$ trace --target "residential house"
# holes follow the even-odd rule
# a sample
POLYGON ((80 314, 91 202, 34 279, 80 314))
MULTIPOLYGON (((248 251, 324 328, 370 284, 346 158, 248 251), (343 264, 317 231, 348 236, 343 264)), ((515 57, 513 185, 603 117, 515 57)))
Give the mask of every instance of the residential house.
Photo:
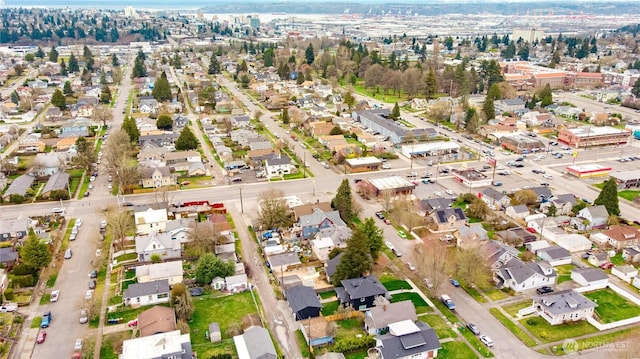
POLYGON ((119 359, 156 359, 160 358, 183 359, 194 359, 194 354, 191 345, 190 338, 190 334, 183 334, 178 330, 166 333, 163 333, 126 340, 122 344, 122 353, 119 359))
POLYGON ((425 323, 421 321, 414 323, 411 319, 389 324, 389 332, 375 337, 376 343, 376 347, 380 359, 436 358, 438 354, 438 350, 442 348, 434 329, 430 327, 425 323))
POLYGON ((505 213, 508 217, 515 219, 523 219, 527 216, 529 216, 530 212, 527 206, 525 205, 513 205, 506 208, 505 213))
POLYGON ((123 300, 125 305, 130 305, 136 307, 156 304, 167 303, 169 302, 169 296, 170 288, 167 280, 161 280, 144 283, 133 283, 128 286, 123 295, 123 300))
POLYGON ((316 235, 322 228, 345 226, 347 224, 341 219, 338 211, 328 211, 326 212, 319 208, 315 208, 312 214, 301 216, 298 222, 302 230, 302 237, 305 239, 309 239, 316 235))
POLYGON ((268 330, 264 328, 256 326, 251 326, 245 330, 243 334, 235 336, 233 338, 237 353, 239 359, 277 359, 278 357, 270 335, 268 330))
POLYGON ((27 153, 39 153, 45 151, 46 145, 40 138, 39 134, 29 134, 20 140, 16 152, 20 154, 27 153))
POLYGON ((168 280, 169 285, 172 286, 177 283, 182 283, 183 279, 183 275, 182 260, 177 261, 173 261, 137 266, 135 268, 136 277, 138 283, 145 283, 158 280, 168 280))
POLYGON ((134 216, 136 228, 136 233, 141 234, 149 234, 153 232, 162 232, 166 231, 166 227, 168 220, 167 212, 166 208, 156 209, 151 208, 147 208, 146 210, 134 212, 134 216))
POLYGON ((606 227, 608 221, 609 215, 604 205, 599 205, 595 206, 586 207, 579 211, 576 215, 571 221, 571 225, 580 230, 589 230, 597 228, 602 228, 606 227))
POLYGON ((285 296, 294 316, 295 320, 302 320, 319 316, 322 305, 316 293, 313 288, 301 285, 298 285, 285 290, 285 296))
POLYGON ((181 245, 178 241, 173 241, 170 235, 166 233, 152 232, 147 235, 139 235, 135 237, 136 251, 138 255, 138 262, 148 262, 152 260, 152 256, 157 255, 162 259, 180 258, 182 254, 181 245))
POLYGON ((17 261, 19 254, 15 249, 14 247, 3 247, 1 248, 0 249, 0 262, 3 266, 5 268, 12 268, 17 262, 17 261))
POLYGON ((496 270, 493 271, 495 280, 498 288, 508 288, 518 292, 539 288, 545 286, 554 286, 557 275, 555 270, 549 263, 544 261, 530 262, 523 262, 518 258, 513 258, 502 265, 496 270))
POLYGON ((287 174, 291 174, 295 166, 292 165, 290 160, 288 156, 282 155, 278 155, 265 160, 265 164, 266 178, 271 179, 277 177, 281 177, 287 174))
POLYGON ((569 215, 576 203, 576 197, 572 194, 562 194, 553 197, 550 201, 542 202, 540 206, 543 213, 547 213, 549 207, 554 206, 556 207, 556 215, 569 215))
POLYGON ((31 218, 21 216, 16 218, 0 218, 0 242, 9 241, 13 241, 21 239, 27 236, 31 222, 31 218))
POLYGON ((172 174, 169 167, 145 167, 140 169, 140 178, 143 188, 157 188, 165 186, 176 185, 177 175, 172 174))
POLYGON ((346 279, 341 281, 342 287, 335 287, 336 293, 341 305, 346 306, 350 306, 354 309, 359 310, 364 310, 375 305, 374 302, 377 297, 381 296, 386 298, 388 296, 388 292, 385 287, 381 284, 377 277, 373 276, 366 276, 352 279, 346 279))
POLYGON ((54 191, 64 191, 68 197, 70 175, 66 172, 61 171, 55 173, 51 175, 41 193, 44 199, 48 199, 54 191))
POLYGON ((607 252, 597 252, 589 255, 587 259, 588 263, 596 267, 598 267, 607 263, 611 261, 607 252))
POLYGON ((12 180, 8 188, 2 196, 4 201, 6 202, 10 201, 12 195, 17 195, 23 197, 27 196, 27 192, 31 187, 36 178, 28 174, 24 174, 12 180))
POLYGON ((615 266, 611 269, 611 274, 619 278, 628 283, 632 282, 634 278, 638 276, 638 269, 631 265, 627 264, 623 265, 619 265, 615 266))
POLYGON ((144 113, 154 113, 158 110, 159 105, 156 99, 151 96, 140 96, 138 106, 139 112, 144 113))
POLYGON ((60 131, 59 138, 64 138, 71 137, 76 138, 81 137, 85 137, 89 136, 90 127, 94 125, 91 121, 85 118, 75 118, 77 119, 70 120, 61 125, 60 131))
POLYGON ((500 239, 506 243, 512 244, 517 247, 530 242, 537 240, 537 237, 533 234, 520 227, 516 227, 507 230, 495 232, 500 239))
POLYGON ((235 127, 245 128, 250 127, 250 117, 245 115, 241 116, 232 116, 231 119, 231 124, 235 127))
POLYGON ((182 151, 168 152, 163 154, 162 156, 164 160, 169 167, 176 164, 184 162, 192 163, 195 162, 202 162, 201 156, 199 152, 194 150, 188 151, 182 151))
POLYGON ((267 256, 267 262, 268 266, 276 275, 281 277, 283 273, 289 269, 297 266, 301 263, 298 254, 294 252, 285 252, 267 256))
POLYGON ((329 254, 335 247, 334 243, 332 239, 328 237, 324 237, 311 240, 311 250, 314 257, 323 262, 326 262, 329 258, 329 254))
POLYGON ((540 186, 536 187, 533 187, 529 189, 534 192, 535 192, 538 197, 538 202, 544 203, 552 199, 554 196, 551 190, 546 186, 540 186))
POLYGON ((295 220, 298 222, 301 216, 310 215, 318 208, 325 212, 333 211, 332 210, 330 202, 320 202, 316 203, 312 203, 299 205, 292 208, 294 215, 295 220))
POLYGON ((407 320, 414 322, 417 320, 417 316, 415 307, 412 301, 408 300, 400 301, 401 302, 390 303, 370 308, 365 312, 364 327, 365 331, 367 331, 369 335, 379 335, 388 330, 390 324, 407 320))
POLYGON ((48 153, 38 153, 35 158, 33 167, 32 171, 36 176, 45 177, 50 176, 56 173, 63 167, 64 163, 59 153, 55 152, 50 152, 48 153))
POLYGON ((631 247, 627 247, 622 250, 622 257, 625 261, 629 262, 636 263, 640 262, 640 247, 636 246, 629 246, 631 247))
POLYGON ((430 216, 433 222, 437 227, 435 232, 443 232, 447 231, 451 232, 456 230, 462 225, 467 224, 467 218, 465 214, 462 209, 458 208, 447 208, 445 209, 440 209, 433 212, 430 216))
POLYGON ((424 216, 428 216, 437 210, 446 209, 452 207, 453 201, 455 201, 451 198, 437 197, 435 198, 429 198, 417 200, 417 204, 418 208, 417 211, 419 215, 424 216))
POLYGON ((172 241, 177 241, 183 245, 189 241, 189 234, 193 225, 195 224, 195 218, 175 218, 177 219, 167 221, 166 223, 165 232, 171 236, 172 241))
POLYGON ((607 285, 609 281, 609 278, 605 272, 599 268, 588 267, 586 268, 576 268, 572 269, 570 276, 575 282, 582 286, 586 286, 603 287, 607 285))
POLYGON ((618 251, 626 247, 637 245, 640 245, 640 228, 633 226, 613 225, 609 227, 609 229, 601 232, 608 237, 608 244, 615 248, 618 251))
POLYGON ((481 199, 489 206, 493 206, 493 208, 497 209, 501 209, 509 206, 511 199, 505 194, 501 192, 496 190, 492 187, 488 187, 482 190, 482 195, 481 199))
POLYGON ((173 132, 165 132, 161 134, 142 134, 138 140, 138 144, 141 148, 148 145, 152 145, 158 147, 175 148, 175 142, 180 134, 173 132))
POLYGON ((352 231, 349 227, 345 226, 328 226, 330 227, 323 228, 318 231, 315 236, 315 239, 325 239, 327 238, 331 240, 334 247, 343 248, 347 248, 347 241, 352 235, 352 231))
POLYGON ((61 120, 62 116, 62 111, 56 106, 50 106, 47 110, 45 116, 45 120, 48 122, 53 122, 61 120))
POLYGON ((137 326, 140 333, 140 337, 144 337, 161 333, 168 333, 176 330, 176 321, 175 312, 173 308, 162 306, 155 306, 150 309, 144 311, 138 314, 138 322, 137 326))
POLYGON ((198 176, 203 176, 207 175, 207 171, 204 164, 201 162, 194 162, 189 165, 189 166, 187 170, 187 175, 191 177, 198 176))
POLYGON ((570 252, 564 248, 556 245, 543 248, 539 249, 535 252, 538 257, 547 262, 554 267, 562 265, 571 264, 572 260, 572 257, 570 252))
POLYGON ((484 228, 481 223, 472 223, 470 224, 466 223, 459 226, 455 234, 457 247, 463 249, 476 248, 482 245, 484 241, 489 240, 488 233, 484 228))
POLYGON ((538 315, 546 320, 549 324, 554 325, 563 324, 567 322, 572 322, 583 320, 593 316, 596 304, 583 295, 571 289, 532 297, 533 302, 532 304, 538 315))

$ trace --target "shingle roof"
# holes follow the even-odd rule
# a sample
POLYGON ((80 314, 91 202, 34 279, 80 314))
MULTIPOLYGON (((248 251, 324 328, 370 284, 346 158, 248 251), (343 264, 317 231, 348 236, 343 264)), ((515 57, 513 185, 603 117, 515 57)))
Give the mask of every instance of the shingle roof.
POLYGON ((597 305, 586 297, 574 290, 565 290, 538 296, 532 297, 533 301, 547 311, 555 315, 574 312, 580 310, 597 307, 597 305))
POLYGON ((325 271, 328 276, 331 277, 336 271, 337 266, 340 262, 341 259, 344 254, 344 252, 342 252, 333 258, 328 260, 327 263, 325 271))
POLYGON ((43 194, 52 191, 59 190, 63 190, 67 188, 69 181, 70 176, 68 172, 59 171, 50 176, 50 177, 42 191, 43 194))
POLYGON ((152 308, 142 312, 138 315, 138 329, 139 327, 141 337, 168 332, 175 330, 176 324, 175 312, 172 308, 161 306, 154 306, 152 308))
POLYGON ((393 359, 407 357, 433 350, 440 349, 441 345, 434 330, 426 324, 421 321, 417 321, 416 325, 420 331, 399 336, 395 336, 390 333, 375 337, 382 345, 377 347, 381 352, 384 359, 393 359))
POLYGON ((378 329, 387 327, 389 324, 404 320, 416 321, 417 319, 416 309, 412 301, 408 300, 386 304, 382 306, 371 307, 365 319, 370 327, 378 329))
POLYGON ((581 275, 585 280, 589 282, 593 282, 608 279, 608 277, 605 272, 598 268, 586 267, 588 268, 576 268, 571 271, 581 275))
POLYGON ((346 226, 346 223, 341 219, 338 211, 328 211, 326 212, 316 207, 311 215, 305 215, 300 217, 299 221, 302 226, 316 226, 326 219, 329 219, 336 226, 346 226))
POLYGON ((276 351, 268 331, 265 328, 254 326, 245 330, 244 334, 242 336, 250 359, 273 359, 277 358, 276 351))
POLYGON ((369 276, 365 277, 362 277, 350 279, 342 280, 341 283, 346 293, 351 300, 356 299, 369 297, 374 296, 385 295, 387 292, 386 288, 381 284, 377 277, 373 276, 369 276))
POLYGON ((300 285, 290 288, 285 291, 285 295, 288 302, 290 306, 294 313, 309 307, 316 308, 322 308, 322 304, 320 302, 317 295, 314 290, 310 287, 300 285))
POLYGON ((444 223, 448 222, 448 218, 452 216, 452 215, 456 217, 456 220, 466 220, 467 218, 462 209, 458 208, 445 208, 447 209, 442 209, 435 212, 438 223, 444 223))
POLYGON ((559 246, 551 246, 549 247, 540 249, 537 251, 538 253, 543 252, 545 252, 552 260, 564 258, 572 256, 570 252, 564 248, 559 246))
POLYGON ((170 289, 169 284, 167 279, 143 283, 136 283, 129 285, 123 296, 125 298, 133 298, 148 295, 164 293, 168 293, 170 289))
POLYGON ((36 178, 29 175, 25 174, 14 179, 9 187, 2 196, 4 197, 8 197, 13 194, 25 195, 27 191, 33 183, 36 178))

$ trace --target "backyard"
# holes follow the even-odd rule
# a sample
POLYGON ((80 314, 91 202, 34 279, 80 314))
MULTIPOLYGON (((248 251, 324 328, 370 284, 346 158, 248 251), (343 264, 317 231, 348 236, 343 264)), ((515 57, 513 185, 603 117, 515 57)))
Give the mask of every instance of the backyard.
POLYGON ((595 309, 598 320, 604 323, 609 323, 633 317, 640 316, 640 307, 628 300, 609 288, 596 291, 585 293, 585 296, 599 305, 595 309))
POLYGON ((557 284, 560 284, 567 281, 571 280, 570 276, 571 274, 571 270, 575 267, 571 264, 566 264, 568 265, 563 265, 555 267, 558 275, 557 284))

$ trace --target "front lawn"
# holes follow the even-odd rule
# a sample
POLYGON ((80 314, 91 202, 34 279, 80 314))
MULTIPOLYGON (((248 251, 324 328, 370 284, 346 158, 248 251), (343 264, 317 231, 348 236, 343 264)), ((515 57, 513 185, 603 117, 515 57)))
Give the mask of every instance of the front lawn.
POLYGON ((441 343, 442 349, 438 351, 438 356, 444 358, 469 359, 476 359, 477 357, 470 347, 463 341, 450 341, 450 342, 441 343))
POLYGON ((404 289, 405 289, 409 290, 413 288, 409 285, 409 283, 403 280, 396 279, 392 279, 390 280, 386 280, 388 281, 381 280, 381 282, 388 291, 392 291, 404 289))
POLYGON ((492 301, 496 301, 508 298, 509 296, 504 292, 495 287, 491 287, 487 288, 481 288, 481 292, 482 290, 492 301))
POLYGON ((519 321, 528 331, 539 339, 543 343, 548 343, 581 336, 599 331, 585 320, 557 325, 551 325, 544 319, 540 317, 532 317, 530 318, 522 319, 519 321))
POLYGON ((393 303, 408 300, 412 301, 416 309, 416 313, 419 314, 431 311, 428 305, 420 295, 416 293, 412 292, 406 292, 404 293, 400 293, 392 295, 391 303, 393 303))
POLYGON ((629 318, 635 317, 640 315, 640 307, 629 301, 625 298, 609 288, 583 294, 588 298, 598 304, 595 311, 599 320, 604 323, 610 323, 629 318))
POLYGON ((491 350, 479 340, 477 336, 472 333, 469 329, 464 326, 459 327, 459 331, 469 342, 473 346, 478 350, 482 356, 486 358, 490 358, 494 356, 491 350))
POLYGON ((433 328, 437 335, 439 339, 448 338, 455 338, 456 335, 452 328, 445 322, 439 314, 429 314, 418 317, 420 318, 418 319, 428 324, 432 328, 433 328))
POLYGON ((496 308, 491 308, 490 313, 499 320, 502 324, 504 326, 508 329, 521 341, 527 346, 530 347, 537 345, 537 342, 532 338, 523 330, 496 308))
POLYGON ((519 302, 512 304, 503 306, 503 309, 510 315, 514 318, 516 318, 519 310, 532 306, 532 301, 530 300, 524 300, 526 301, 519 302))
POLYGON ((333 302, 324 303, 323 302, 321 311, 323 316, 328 316, 336 313, 336 312, 340 305, 339 301, 331 301, 333 302))

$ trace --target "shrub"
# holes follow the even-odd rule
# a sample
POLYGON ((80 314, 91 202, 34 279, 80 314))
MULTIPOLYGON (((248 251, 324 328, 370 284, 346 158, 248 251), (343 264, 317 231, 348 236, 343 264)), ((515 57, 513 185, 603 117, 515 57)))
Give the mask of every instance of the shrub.
POLYGON ((8 300, 13 300, 15 298, 13 289, 11 288, 7 288, 4 292, 5 298, 8 300))
POLYGON ((373 337, 369 336, 364 336, 359 338, 355 337, 351 338, 346 338, 338 340, 333 346, 333 351, 340 352, 348 352, 353 351, 364 348, 368 348, 374 345, 375 341, 373 337))
POLYGON ((17 276, 28 275, 32 275, 36 274, 36 269, 32 266, 25 264, 18 264, 13 268, 12 273, 13 274, 17 276))
POLYGON ((530 319, 528 319, 527 322, 528 325, 535 326, 538 324, 537 320, 536 320, 532 318, 530 319))
POLYGON ((36 281, 34 276, 30 274, 26 274, 28 275, 19 275, 21 276, 15 275, 12 279, 12 283, 15 289, 17 287, 20 288, 29 287, 34 286, 36 281))

